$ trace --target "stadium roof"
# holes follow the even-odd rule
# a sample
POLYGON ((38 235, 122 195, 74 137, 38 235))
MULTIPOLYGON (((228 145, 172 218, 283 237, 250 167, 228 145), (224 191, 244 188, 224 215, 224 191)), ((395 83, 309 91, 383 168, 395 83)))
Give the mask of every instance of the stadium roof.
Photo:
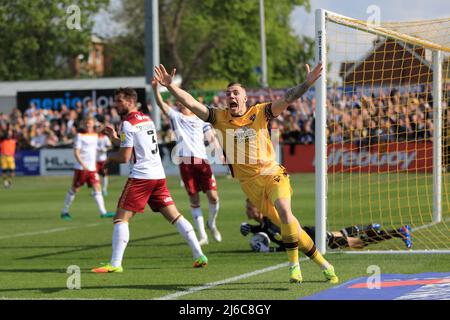
POLYGON ((59 80, 47 80, 25 81, 14 81, 0 82, 0 96, 15 96, 18 91, 44 91, 61 90, 106 89, 128 86, 131 87, 145 87, 145 77, 115 77, 113 78, 83 79, 59 80))
MULTIPOLYGON (((144 88, 146 84, 145 81, 145 77, 115 77, 91 79, 72 79, 50 80, 18 81, 0 81, 0 97, 15 96, 20 91, 42 91, 65 90, 80 90, 103 89, 109 89, 123 87, 144 88)), ((175 75, 175 79, 174 81, 177 85, 181 85, 182 81, 182 77, 179 75, 175 75)), ((164 86, 159 89, 163 92, 167 90, 164 86)))

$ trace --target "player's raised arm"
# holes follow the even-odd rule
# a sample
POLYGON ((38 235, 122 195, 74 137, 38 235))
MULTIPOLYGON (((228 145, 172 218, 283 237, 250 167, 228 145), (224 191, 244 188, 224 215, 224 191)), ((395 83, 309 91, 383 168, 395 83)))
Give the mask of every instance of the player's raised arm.
POLYGON ((168 115, 169 111, 171 107, 163 101, 161 94, 158 88, 158 80, 155 79, 157 78, 153 78, 151 82, 152 87, 155 97, 156 102, 158 106, 165 115, 168 115))
POLYGON ((320 76, 322 71, 322 65, 320 62, 311 72, 308 64, 306 64, 307 75, 306 79, 303 83, 289 89, 282 98, 277 100, 272 103, 272 108, 271 108, 273 116, 276 117, 282 113, 291 103, 302 96, 315 82, 320 76))
POLYGON ((167 88, 177 100, 189 109, 202 120, 206 121, 209 116, 209 109, 194 98, 194 97, 184 90, 178 87, 173 81, 175 75, 176 69, 173 69, 172 74, 168 73, 165 68, 161 63, 160 66, 154 67, 155 74, 155 78, 159 83, 167 88))

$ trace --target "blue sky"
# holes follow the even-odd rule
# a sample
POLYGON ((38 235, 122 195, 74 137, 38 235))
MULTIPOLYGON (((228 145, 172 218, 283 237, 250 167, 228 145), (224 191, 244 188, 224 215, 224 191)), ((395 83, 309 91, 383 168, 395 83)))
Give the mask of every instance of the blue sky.
MULTIPOLYGON (((297 35, 305 35, 310 37, 314 37, 315 25, 315 10, 321 8, 343 15, 366 21, 374 11, 367 12, 369 7, 374 5, 379 7, 380 18, 381 22, 394 22, 435 19, 447 17, 450 17, 450 1, 446 0, 381 0, 377 1, 369 0, 311 0, 311 11, 307 13, 304 7, 297 7, 292 13, 290 18, 293 29, 297 35)), ((342 28, 341 33, 337 33, 330 30, 329 42, 329 51, 328 58, 332 65, 329 77, 333 80, 339 81, 338 71, 342 61, 360 60, 372 47, 371 41, 376 38, 365 33, 352 31, 342 28), (336 52, 345 53, 346 54, 337 54, 336 52)), ((450 30, 443 30, 448 33, 450 30)))
POLYGON ((296 34, 303 35, 314 36, 314 13, 315 9, 321 8, 354 18, 362 20, 366 20, 369 15, 366 11, 369 6, 374 5, 380 7, 381 22, 392 21, 421 20, 442 18, 450 16, 450 0, 380 0, 376 1, 372 0, 310 0, 311 6, 311 10, 308 14, 303 7, 297 7, 293 12, 291 16, 291 24, 296 34))

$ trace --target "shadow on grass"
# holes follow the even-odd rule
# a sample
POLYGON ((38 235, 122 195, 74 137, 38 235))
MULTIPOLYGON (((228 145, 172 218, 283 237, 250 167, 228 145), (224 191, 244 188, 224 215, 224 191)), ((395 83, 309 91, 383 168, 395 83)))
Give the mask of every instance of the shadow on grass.
POLYGON ((242 249, 240 250, 209 250, 208 253, 211 254, 240 254, 249 255, 256 254, 249 249, 242 249))
POLYGON ((0 269, 0 273, 66 273, 66 270, 64 269, 59 268, 51 269, 19 269, 15 268, 13 269, 0 269))
MULTIPOLYGON (((65 268, 43 269, 26 269, 22 268, 22 269, 15 268, 13 269, 0 269, 0 273, 59 273, 63 274, 67 273, 65 268)), ((128 271, 138 271, 159 270, 163 269, 167 270, 168 268, 167 266, 163 267, 158 267, 151 266, 147 267, 130 267, 125 269, 128 271)), ((85 274, 95 274, 91 272, 91 268, 81 268, 81 272, 85 274)), ((175 269, 179 270, 180 268, 176 266, 175 266, 171 269, 175 269)), ((192 269, 191 265, 190 267, 186 267, 186 269, 192 269)))
POLYGON ((23 216, 19 217, 15 216, 16 217, 0 217, 0 221, 4 220, 5 221, 19 221, 23 222, 25 220, 29 221, 30 220, 39 220, 48 221, 48 218, 46 217, 35 217, 23 216))
MULTIPOLYGON (((35 259, 55 256, 63 254, 93 250, 102 248, 111 247, 111 242, 110 242, 106 244, 86 246, 77 246, 76 245, 77 249, 73 249, 60 251, 51 253, 42 254, 29 256, 18 258, 18 260, 30 260, 35 259)), ((151 240, 159 239, 169 237, 176 235, 178 235, 178 233, 171 233, 167 234, 154 236, 135 239, 132 240, 133 243, 144 241, 151 240)), ((21 247, 13 247, 16 248, 16 249, 21 247)))
POLYGON ((198 284, 191 284, 193 285, 186 284, 182 285, 174 284, 166 284, 168 285, 157 284, 151 285, 153 284, 143 284, 139 285, 128 285, 106 286, 81 286, 81 289, 77 290, 70 290, 65 287, 57 287, 25 288, 20 288, 0 289, 0 292, 6 293, 7 292, 18 292, 37 291, 46 294, 50 294, 67 291, 68 292, 82 292, 88 290, 139 290, 162 291, 167 291, 171 292, 176 291, 186 291, 193 287, 198 286, 198 284))
MULTIPOLYGON (((51 294, 61 292, 80 292, 92 290, 137 290, 160 291, 167 291, 166 295, 171 293, 169 292, 183 292, 196 287, 201 286, 201 284, 182 284, 184 285, 176 284, 140 284, 138 285, 123 285, 81 286, 81 290, 70 290, 64 287, 52 287, 30 288, 20 288, 0 289, 1 292, 22 292, 37 291, 44 294, 51 294)), ((281 281, 279 282, 274 282, 266 283, 268 282, 254 283, 233 283, 232 286, 225 287, 220 285, 207 290, 222 291, 241 291, 243 290, 242 286, 253 285, 251 286, 260 285, 270 285, 277 284, 286 285, 286 282, 281 281)), ((292 288, 280 287, 252 287, 252 291, 288 291, 292 288)), ((306 281, 303 283, 323 283, 320 281, 306 281)), ((159 297, 166 294, 158 294, 159 297)))

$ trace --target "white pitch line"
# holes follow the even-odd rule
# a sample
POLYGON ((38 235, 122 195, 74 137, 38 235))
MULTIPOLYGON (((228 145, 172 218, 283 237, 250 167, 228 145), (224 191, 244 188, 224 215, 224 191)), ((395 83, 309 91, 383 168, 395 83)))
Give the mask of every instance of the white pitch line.
MULTIPOLYGON (((156 300, 168 300, 175 299, 179 297, 208 289, 221 285, 231 283, 260 274, 276 270, 283 267, 288 266, 288 263, 283 263, 270 267, 269 267, 251 272, 223 280, 203 285, 204 286, 192 287, 185 291, 180 291, 164 296, 153 299, 156 300)), ((422 226, 414 229, 414 230, 418 230, 427 228, 436 224, 437 223, 430 223, 432 224, 422 226)), ((307 258, 303 258, 299 260, 301 261, 310 260, 307 258)), ((450 219, 447 219, 442 222, 448 222, 450 219)), ((443 252, 442 253, 448 253, 447 249, 443 252)), ((441 252, 426 252, 429 253, 439 253, 441 252)), ((351 252, 345 252, 348 253, 353 253, 351 252)), ((387 251, 386 253, 391 253, 387 251)), ((392 252, 393 253, 397 252, 392 252)))
MULTIPOLYGON (((221 285, 228 284, 234 282, 257 275, 268 272, 276 270, 283 267, 286 267, 290 264, 286 263, 280 264, 250 272, 226 279, 196 287, 189 288, 188 290, 175 292, 175 293, 156 298, 152 300, 169 300, 178 298, 182 296, 191 294, 197 292, 212 288, 221 285)), ((298 261, 310 260, 307 258, 302 258, 298 261)))
POLYGON ((411 249, 413 250, 375 250, 353 251, 346 251, 342 252, 336 251, 327 252, 327 254, 345 254, 362 255, 379 254, 383 255, 384 254, 450 254, 450 250, 443 249, 443 250, 436 249, 424 250, 417 250, 411 249))
POLYGON ((435 225, 442 223, 449 222, 450 220, 450 219, 446 219, 440 222, 434 222, 421 226, 414 228, 411 229, 412 232, 415 231, 428 228, 435 225))
POLYGON ((45 234, 53 233, 63 231, 80 228, 92 227, 100 225, 102 223, 93 223, 95 224, 80 225, 82 226, 65 227, 52 229, 40 231, 23 233, 16 234, 3 236, 0 236, 0 240, 21 237, 31 236, 45 234))

